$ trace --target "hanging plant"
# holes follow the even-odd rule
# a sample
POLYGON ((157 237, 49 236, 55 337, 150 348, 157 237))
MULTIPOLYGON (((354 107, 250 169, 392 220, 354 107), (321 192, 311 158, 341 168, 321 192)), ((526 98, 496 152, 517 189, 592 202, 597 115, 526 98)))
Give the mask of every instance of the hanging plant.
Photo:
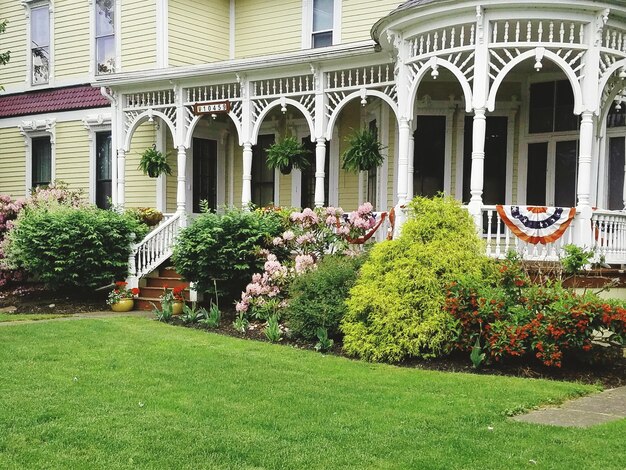
POLYGON ((310 163, 307 157, 311 152, 307 149, 293 137, 288 137, 271 145, 267 150, 267 166, 273 169, 278 168, 284 174, 289 174, 294 167, 301 170, 308 168, 310 163))
POLYGON ((165 173, 171 176, 171 169, 167 161, 167 155, 164 154, 156 149, 156 144, 145 150, 142 155, 139 164, 138 169, 142 171, 146 175, 152 178, 156 178, 165 173))
POLYGON ((368 171, 381 165, 384 160, 384 156, 380 152, 385 148, 378 140, 375 134, 368 130, 357 130, 348 136, 346 140, 348 147, 342 155, 342 168, 347 171, 358 173, 360 171, 368 171))

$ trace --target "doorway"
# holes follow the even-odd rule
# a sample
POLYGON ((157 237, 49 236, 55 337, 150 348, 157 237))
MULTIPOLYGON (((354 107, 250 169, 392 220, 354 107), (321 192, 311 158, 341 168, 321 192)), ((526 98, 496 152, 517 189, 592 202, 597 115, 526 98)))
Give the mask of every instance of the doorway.
POLYGON ((193 208, 193 212, 197 213, 201 212, 201 201, 206 201, 208 209, 215 211, 217 208, 217 141, 200 138, 193 138, 193 208))

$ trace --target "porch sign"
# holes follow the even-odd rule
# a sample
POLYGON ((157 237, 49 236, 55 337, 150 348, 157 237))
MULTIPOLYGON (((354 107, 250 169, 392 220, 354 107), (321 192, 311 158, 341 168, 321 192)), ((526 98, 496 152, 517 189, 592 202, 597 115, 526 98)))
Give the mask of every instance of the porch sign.
POLYGON ((230 101, 211 101, 209 102, 202 102, 194 104, 193 111, 195 115, 227 114, 230 112, 230 101))
POLYGON ((544 244, 553 243, 562 237, 574 218, 576 213, 576 208, 547 207, 533 206, 513 206, 497 205, 496 209, 501 218, 510 230, 519 238, 525 242, 533 244, 544 244))

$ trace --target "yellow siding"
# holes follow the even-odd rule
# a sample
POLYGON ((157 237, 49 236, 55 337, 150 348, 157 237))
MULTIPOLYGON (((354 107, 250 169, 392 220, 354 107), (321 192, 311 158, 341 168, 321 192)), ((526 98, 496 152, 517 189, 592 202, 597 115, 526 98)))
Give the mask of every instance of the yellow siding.
POLYGON ((279 177, 279 198, 278 205, 285 207, 291 207, 292 179, 292 174, 287 175, 283 175, 278 171, 279 177))
POLYGON ((235 54, 236 58, 240 58, 280 53, 301 49, 302 37, 302 0, 236 0, 235 54))
POLYGON ((169 0, 169 66, 176 66, 197 64, 229 59, 230 13, 230 0, 169 0))
POLYGON ((358 207, 359 199, 358 192, 359 184, 358 186, 359 179, 358 174, 347 172, 341 169, 341 156, 347 148, 346 137, 355 130, 360 128, 360 106, 357 100, 352 100, 342 111, 337 124, 339 132, 340 145, 339 158, 339 206, 346 211, 350 211, 354 210, 358 207))
POLYGON ((23 137, 15 126, 10 128, 0 128, 0 194, 7 194, 13 197, 23 197, 26 193, 25 149, 23 137))
POLYGON ((151 123, 146 123, 141 124, 135 132, 132 139, 130 151, 126 154, 126 166, 125 170, 126 180, 126 205, 130 207, 154 207, 156 203, 156 179, 147 177, 137 168, 142 154, 145 149, 150 147, 156 142, 156 135, 154 127, 151 123))
POLYGON ((375 22, 385 16, 403 2, 396 0, 343 0, 342 5, 342 43, 352 42, 366 40, 371 38, 370 31, 375 22))
POLYGON ((177 153, 174 148, 171 134, 168 130, 166 140, 166 150, 168 154, 167 159, 168 162, 172 171, 172 175, 166 175, 166 212, 171 213, 175 212, 177 208, 177 176, 178 172, 177 163, 177 153))
POLYGON ((81 121, 58 122, 55 128, 56 138, 55 150, 56 168, 55 179, 66 183, 73 189, 83 189, 86 196, 89 191, 89 174, 90 152, 90 143, 88 139, 88 133, 81 121))
POLYGON ((122 6, 121 31, 122 55, 122 67, 123 71, 131 71, 156 67, 156 0, 122 0, 122 6))
POLYGON ((11 57, 9 63, 0 68, 0 85, 4 86, 7 92, 10 92, 11 86, 24 85, 26 77, 26 23, 24 7, 18 1, 12 0, 0 0, 0 20, 7 19, 6 31, 0 37, 0 52, 11 51, 11 57))
POLYGON ((80 76, 88 76, 90 59, 90 8, 91 2, 77 2, 73 0, 55 0, 54 5, 54 69, 55 79, 80 76))

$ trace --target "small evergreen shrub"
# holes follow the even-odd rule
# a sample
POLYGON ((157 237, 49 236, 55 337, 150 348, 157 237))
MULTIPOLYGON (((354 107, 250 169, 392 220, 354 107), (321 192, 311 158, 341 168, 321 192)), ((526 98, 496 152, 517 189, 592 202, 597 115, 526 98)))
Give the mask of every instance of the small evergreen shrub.
POLYGON ((317 268, 294 278, 288 289, 290 299, 285 314, 288 326, 293 334, 308 340, 317 339, 318 329, 325 329, 330 337, 339 337, 339 325, 346 311, 345 301, 348 296, 349 291, 356 281, 358 271, 364 260, 365 256, 351 257, 340 255, 331 255, 322 259, 317 268))
POLYGON ((126 277, 128 273, 128 259, 133 241, 145 231, 134 219, 115 212, 90 207, 45 206, 26 209, 21 212, 13 229, 9 232, 7 258, 10 266, 23 269, 36 276, 51 287, 75 287, 96 288, 126 277))
POLYGON ((232 209, 223 214, 205 213, 195 219, 192 224, 181 232, 175 245, 172 260, 177 270, 185 279, 196 283, 198 291, 209 292, 215 289, 215 279, 220 293, 230 299, 234 299, 245 287, 253 273, 263 270, 264 258, 258 252, 270 243, 272 239, 282 233, 282 220, 279 214, 265 211, 247 211, 232 209))
POLYGON ((454 320, 444 309, 447 285, 464 273, 479 273, 487 260, 482 242, 478 236, 472 219, 456 200, 448 197, 424 198, 418 197, 408 205, 409 218, 403 227, 401 234, 396 240, 379 243, 372 249, 346 302, 348 309, 340 327, 344 335, 344 350, 349 354, 373 361, 397 362, 410 357, 431 357, 447 353, 452 347, 453 333, 451 329, 454 320))

